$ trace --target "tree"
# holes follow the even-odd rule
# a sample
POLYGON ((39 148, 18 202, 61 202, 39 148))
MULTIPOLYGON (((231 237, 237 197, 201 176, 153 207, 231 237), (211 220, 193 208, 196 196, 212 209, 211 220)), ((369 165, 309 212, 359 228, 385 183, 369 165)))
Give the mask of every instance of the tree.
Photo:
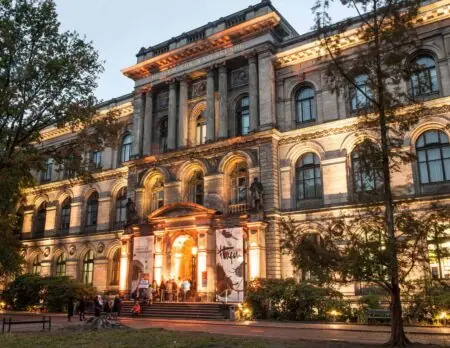
MULTIPOLYGON (((361 135, 375 134, 380 146, 369 146, 367 142, 360 147, 357 161, 361 175, 360 189, 369 193, 359 198, 365 203, 353 219, 348 216, 339 217, 332 225, 320 228, 328 232, 318 246, 301 240, 301 227, 289 222, 281 223, 287 236, 285 245, 293 254, 294 265, 312 267, 313 272, 319 266, 339 275, 340 282, 348 279, 374 281, 387 290, 391 298, 392 325, 390 344, 394 346, 406 346, 409 342, 403 330, 401 298, 401 283, 409 273, 406 257, 415 257, 418 261, 423 252, 426 230, 419 216, 406 206, 394 203, 391 185, 392 172, 399 171, 404 163, 413 160, 414 156, 402 149, 404 135, 427 111, 420 99, 415 97, 414 91, 403 89, 415 72, 421 69, 420 65, 408 63, 409 54, 416 45, 420 44, 414 22, 421 2, 417 0, 340 0, 341 4, 356 10, 356 18, 332 25, 329 13, 330 0, 317 0, 313 10, 316 16, 316 28, 321 44, 322 62, 326 67, 327 84, 335 92, 344 94, 357 118, 356 123, 361 135), (350 29, 360 44, 348 45, 345 36, 350 29), (343 246, 335 243, 337 237, 345 239, 343 246), (350 226, 360 225, 358 231, 350 226)), ((425 90, 430 82, 419 74, 415 86, 425 90)))
POLYGON ((8 257, 12 252, 17 255, 20 245, 18 240, 10 239, 17 229, 16 209, 20 203, 21 190, 35 184, 32 173, 41 170, 46 159, 51 158, 57 163, 63 164, 74 172, 83 173, 84 165, 83 153, 88 150, 110 145, 117 137, 118 125, 113 114, 109 114, 104 117, 97 117, 96 112, 97 101, 94 95, 97 79, 102 70, 102 63, 92 44, 79 36, 76 32, 62 32, 58 21, 54 2, 50 0, 0 0, 0 103, 0 193, 0 239, 9 241, 0 245, 0 277, 17 272, 19 257, 8 257), (42 142, 41 132, 48 127, 69 127, 73 134, 77 134, 77 140, 69 140, 64 144, 50 146, 42 142))

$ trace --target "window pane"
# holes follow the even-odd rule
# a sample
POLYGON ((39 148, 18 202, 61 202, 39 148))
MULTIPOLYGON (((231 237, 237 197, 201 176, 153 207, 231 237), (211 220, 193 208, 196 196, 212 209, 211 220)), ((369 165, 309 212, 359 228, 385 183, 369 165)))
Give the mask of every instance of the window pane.
POLYGON ((443 177, 442 166, 441 161, 431 161, 433 162, 429 162, 429 168, 430 174, 429 172, 430 178, 430 182, 438 182, 443 181, 443 177))
POLYGON ((432 144, 439 143, 438 131, 427 131, 425 134, 425 141, 427 145, 432 144))
POLYGON ((420 179, 421 183, 424 184, 429 183, 428 173, 427 169, 427 165, 426 163, 422 163, 419 165, 419 169, 420 179))
POLYGON ((431 149, 427 151, 428 159, 430 161, 436 160, 440 160, 441 158, 441 153, 439 148, 435 149, 431 149))
POLYGON ((425 162, 426 160, 426 152, 424 151, 420 151, 417 153, 419 162, 425 162))

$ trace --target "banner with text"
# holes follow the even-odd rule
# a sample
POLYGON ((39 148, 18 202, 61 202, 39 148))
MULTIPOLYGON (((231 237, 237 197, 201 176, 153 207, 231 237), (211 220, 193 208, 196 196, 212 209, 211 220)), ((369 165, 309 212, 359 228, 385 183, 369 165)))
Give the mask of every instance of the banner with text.
POLYGON ((244 272, 245 266, 244 262, 243 239, 243 228, 226 228, 216 230, 216 247, 217 255, 216 259, 217 277, 217 293, 220 301, 229 302, 241 302, 243 299, 244 285, 244 272))

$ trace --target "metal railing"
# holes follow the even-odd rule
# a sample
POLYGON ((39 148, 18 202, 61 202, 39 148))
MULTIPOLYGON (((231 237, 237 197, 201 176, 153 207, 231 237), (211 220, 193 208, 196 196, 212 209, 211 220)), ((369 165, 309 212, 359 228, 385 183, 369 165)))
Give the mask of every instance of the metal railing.
POLYGON ((243 213, 248 211, 248 204, 246 203, 243 203, 239 204, 233 204, 229 205, 228 209, 230 214, 236 214, 243 213))

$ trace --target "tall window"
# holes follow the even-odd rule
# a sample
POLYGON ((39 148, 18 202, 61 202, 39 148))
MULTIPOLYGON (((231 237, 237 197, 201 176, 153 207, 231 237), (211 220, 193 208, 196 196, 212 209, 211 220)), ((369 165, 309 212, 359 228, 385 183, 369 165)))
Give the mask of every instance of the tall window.
POLYGON ((168 148, 167 140, 168 136, 168 117, 166 116, 164 117, 163 117, 160 123, 160 131, 159 129, 160 135, 160 152, 166 152, 168 148))
POLYGON ((95 192, 90 195, 87 204, 86 217, 86 221, 85 226, 88 227, 94 227, 97 225, 98 207, 98 194, 99 193, 95 192))
POLYGON ((56 265, 55 275, 58 276, 65 276, 66 274, 66 257, 64 253, 61 253, 57 259, 56 262, 55 267, 56 265))
POLYGON ((119 285, 120 277, 120 266, 121 252, 120 248, 115 251, 112 259, 111 268, 111 285, 119 285))
POLYGON ((320 161, 317 155, 312 153, 307 153, 300 158, 297 162, 296 167, 296 172, 297 206, 304 200, 308 199, 321 198, 322 196, 322 187, 320 167, 320 161))
POLYGON ((425 184, 442 182, 446 181, 450 181, 450 145, 448 136, 443 131, 431 130, 422 134, 417 141, 416 145, 417 157, 419 169, 420 183, 425 184))
POLYGON ((131 158, 132 141, 132 137, 131 134, 128 134, 123 137, 121 145, 121 163, 129 161, 131 158))
POLYGON ((202 112, 197 118, 196 123, 196 144, 198 145, 205 144, 206 140, 206 120, 202 112))
POLYGON ((69 197, 64 200, 64 201, 61 208, 60 223, 60 231, 63 232, 68 232, 70 227, 71 204, 71 200, 69 197))
POLYGON ((157 210, 158 209, 164 206, 164 183, 162 179, 158 178, 155 183, 151 189, 151 211, 157 210))
POLYGON ((50 159, 47 159, 44 166, 44 170, 41 173, 41 182, 47 182, 51 181, 52 177, 53 165, 53 159, 49 158, 50 159))
POLYGON ((413 61, 414 67, 414 71, 411 77, 412 94, 414 97, 425 96, 439 92, 438 80, 436 68, 435 61, 431 56, 427 55, 420 55, 413 61))
POLYGON ((297 92, 296 97, 296 119, 298 123, 310 122, 316 119, 315 94, 314 89, 310 87, 303 87, 297 92))
POLYGON ((189 186, 190 186, 190 192, 192 201, 198 204, 203 205, 204 195, 204 177, 202 172, 200 171, 196 171, 191 178, 189 186))
POLYGON ((250 131, 250 117, 249 104, 250 104, 248 95, 240 99, 237 105, 236 114, 237 112, 238 135, 247 135, 250 131))
POLYGON ((92 250, 89 250, 86 254, 83 260, 82 281, 85 284, 89 285, 93 283, 93 274, 94 258, 94 254, 92 250))
POLYGON ((75 171, 76 164, 75 157, 72 155, 70 155, 65 161, 64 159, 63 168, 63 178, 66 179, 74 178, 76 174, 76 169, 75 171))
POLYGON ((352 160, 352 170, 354 186, 354 193, 372 192, 381 188, 382 184, 380 169, 374 164, 374 158, 377 152, 374 145, 369 142, 364 142, 356 147, 353 151, 351 156, 352 160))
POLYGON ((122 187, 119 191, 116 197, 115 221, 115 223, 116 228, 122 228, 124 223, 126 222, 126 213, 127 195, 127 191, 126 187, 122 187))
POLYGON ((232 173, 231 178, 231 204, 246 204, 248 195, 248 172, 246 164, 243 162, 239 162, 236 166, 232 173))
POLYGON ((354 82, 357 87, 353 86, 351 88, 351 107, 352 113, 370 107, 370 101, 369 99, 372 95, 372 91, 369 84, 369 78, 367 74, 361 74, 355 77, 354 82))
POLYGON ((92 151, 90 154, 90 166, 91 170, 100 169, 102 166, 102 158, 103 152, 101 151, 92 151))
POLYGON ((47 203, 43 202, 39 207, 37 211, 36 219, 35 230, 36 237, 41 237, 44 235, 45 229, 46 219, 46 215, 47 203))
POLYGON ((40 274, 41 270, 41 256, 39 254, 34 258, 32 266, 32 274, 40 274))

